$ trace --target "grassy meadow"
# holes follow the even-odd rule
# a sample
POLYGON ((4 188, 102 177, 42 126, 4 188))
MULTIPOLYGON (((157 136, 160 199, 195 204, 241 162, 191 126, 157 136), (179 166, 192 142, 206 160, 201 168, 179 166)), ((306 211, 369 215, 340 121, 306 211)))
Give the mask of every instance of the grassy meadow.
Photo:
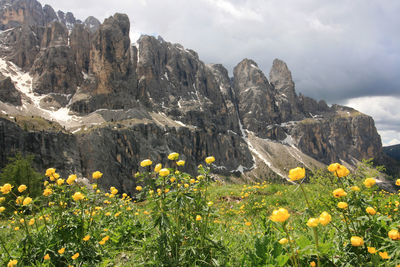
POLYGON ((400 239, 399 192, 389 193, 378 189, 375 179, 377 171, 369 167, 361 167, 351 173, 341 164, 332 164, 324 170, 305 171, 302 167, 291 170, 289 174, 293 184, 271 184, 266 182, 250 184, 224 184, 211 178, 214 157, 208 157, 198 168, 198 174, 194 177, 179 171, 184 164, 177 153, 171 153, 168 168, 147 160, 141 161, 141 170, 133 179, 140 181, 134 197, 123 194, 113 187, 106 191, 99 189, 96 182, 103 178, 101 172, 92 173, 93 185, 86 187, 78 183, 76 175, 72 174, 68 177, 60 177, 55 169, 48 168, 39 196, 30 198, 29 187, 19 184, 5 183, 0 188, 0 261, 2 266, 400 266, 400 239))

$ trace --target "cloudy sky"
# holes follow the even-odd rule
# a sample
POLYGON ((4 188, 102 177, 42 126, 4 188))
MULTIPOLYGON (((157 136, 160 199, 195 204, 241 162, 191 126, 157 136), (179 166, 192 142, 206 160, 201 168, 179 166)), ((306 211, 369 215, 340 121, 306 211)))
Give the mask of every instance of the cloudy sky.
POLYGON ((274 58, 280 58, 288 64, 296 84, 296 91, 317 99, 324 99, 329 103, 346 104, 374 117, 375 121, 384 145, 400 143, 400 1, 396 0, 198 0, 78 0, 61 1, 57 0, 38 0, 43 4, 49 4, 56 10, 71 11, 81 20, 92 14, 101 21, 117 12, 127 13, 131 21, 131 38, 134 42, 141 34, 160 35, 167 41, 179 43, 198 52, 201 59, 207 63, 223 63, 232 74, 233 67, 244 58, 252 58, 267 75, 274 58))

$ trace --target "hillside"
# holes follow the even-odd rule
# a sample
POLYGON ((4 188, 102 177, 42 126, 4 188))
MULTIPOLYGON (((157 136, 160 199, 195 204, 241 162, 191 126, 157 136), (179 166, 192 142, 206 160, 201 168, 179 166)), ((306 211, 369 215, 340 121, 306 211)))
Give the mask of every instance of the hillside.
POLYGON ((399 161, 400 161, 400 144, 396 145, 395 145, 383 147, 383 152, 387 155, 399 161))

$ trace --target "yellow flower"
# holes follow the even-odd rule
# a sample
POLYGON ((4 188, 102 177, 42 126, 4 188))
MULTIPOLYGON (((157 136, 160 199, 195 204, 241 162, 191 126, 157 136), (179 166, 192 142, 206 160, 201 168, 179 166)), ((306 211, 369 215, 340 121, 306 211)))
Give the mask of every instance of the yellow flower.
POLYGON ((312 227, 317 227, 319 223, 319 219, 317 218, 311 218, 307 221, 306 225, 309 227, 314 228, 312 227))
POLYGON ((172 152, 174 153, 170 153, 168 156, 168 159, 171 160, 177 160, 179 158, 179 154, 175 152, 172 152))
POLYGON ((23 184, 18 187, 18 191, 21 193, 27 189, 27 186, 23 184))
POLYGON ((171 190, 167 188, 163 191, 166 193, 167 193, 171 190))
POLYGON ((310 265, 311 267, 315 267, 316 265, 317 264, 313 261, 309 263, 311 264, 310 265))
POLYGON ((348 204, 345 202, 339 202, 337 205, 338 208, 343 209, 347 209, 348 208, 348 204))
POLYGON ((0 208, 0 213, 4 212, 5 208, 6 207, 2 206, 0 208))
POLYGON ((338 170, 341 165, 338 163, 332 163, 334 164, 330 164, 328 167, 328 170, 331 172, 336 172, 334 171, 338 170))
POLYGON ((185 183, 184 186, 186 188, 190 187, 189 186, 189 184, 185 183))
POLYGON ((143 187, 142 189, 142 186, 136 186, 136 190, 138 191, 142 191, 143 187))
POLYGON ((352 236, 350 241, 351 241, 352 246, 356 246, 355 247, 359 246, 363 246, 364 244, 364 242, 362 238, 357 236, 352 236))
POLYGON ((171 183, 175 182, 176 178, 175 177, 171 177, 170 180, 171 183))
POLYGON ((98 184, 97 186, 97 184, 92 184, 92 188, 93 190, 97 189, 98 184))
POLYGON ((75 181, 77 178, 78 177, 74 174, 71 174, 67 179, 67 184, 72 185, 75 181))
POLYGON ((73 196, 72 197, 74 201, 79 201, 84 199, 86 197, 80 192, 75 192, 73 196))
POLYGON ((51 255, 47 254, 44 256, 44 260, 50 260, 50 256, 51 255))
POLYGON ((295 168, 290 170, 289 173, 288 177, 289 177, 291 181, 296 181, 304 178, 305 176, 305 168, 297 167, 295 168))
POLYGON ((24 218, 20 219, 20 223, 22 224, 26 221, 23 219, 24 218))
POLYGON ((209 201, 207 204, 208 207, 214 206, 212 205, 214 204, 213 201, 209 201))
POLYGON ((273 211, 271 216, 270 217, 271 220, 275 222, 285 222, 290 216, 289 212, 284 208, 278 208, 280 209, 276 210, 273 211))
POLYGON ((23 201, 24 197, 22 196, 18 196, 16 200, 16 204, 19 205, 21 205, 23 201))
POLYGON ((150 159, 146 159, 144 160, 140 163, 141 167, 146 167, 152 165, 152 161, 150 159))
POLYGON ((162 164, 160 163, 159 163, 155 166, 154 171, 154 172, 158 173, 162 168, 162 164))
POLYGON ((17 231, 21 228, 17 226, 17 227, 14 228, 15 231, 17 231))
POLYGON ((360 191, 360 188, 357 186, 352 186, 351 189, 353 191, 360 191))
POLYGON ((28 205, 32 202, 32 198, 28 197, 26 197, 23 201, 23 206, 27 206, 28 205))
POLYGON ((202 219, 203 218, 199 215, 196 216, 196 221, 201 221, 202 219))
POLYGON ((118 189, 117 189, 114 187, 110 187, 110 192, 112 195, 116 195, 118 193, 118 189))
POLYGON ((59 248, 58 253, 61 255, 65 252, 65 248, 64 247, 60 249, 59 248))
POLYGON ((10 193, 10 192, 13 187, 13 186, 10 185, 12 184, 7 183, 5 184, 4 185, 0 187, 0 192, 1 190, 2 194, 6 194, 10 193))
POLYGON ((167 176, 171 173, 170 172, 168 169, 164 168, 159 171, 159 175, 163 177, 167 176))
POLYGON ((1 204, 4 200, 5 202, 5 197, 0 197, 0 202, 1 204))
POLYGON ((57 173, 54 173, 50 178, 51 181, 54 181, 60 177, 61 176, 57 173))
POLYGON ((103 175, 104 174, 99 171, 96 171, 92 173, 92 178, 96 180, 101 178, 103 175))
POLYGON ((101 245, 103 245, 107 242, 104 240, 103 240, 99 241, 100 246, 101 245))
POLYGON ((386 252, 379 252, 379 256, 383 259, 389 259, 392 257, 388 256, 388 253, 386 252))
POLYGON ((248 221, 246 222, 245 223, 246 226, 251 226, 252 224, 252 223, 248 221))
POLYGON ((86 235, 83 239, 83 241, 87 241, 92 237, 90 235, 86 235))
POLYGON ((367 247, 369 253, 371 254, 375 254, 377 251, 375 247, 367 247))
POLYGON ((180 160, 175 163, 179 166, 184 166, 185 165, 185 161, 184 160, 180 160))
POLYGON ((376 184, 376 180, 373 178, 366 178, 363 183, 365 186, 365 187, 370 188, 376 184))
POLYGON ((14 267, 16 264, 17 266, 18 260, 13 259, 15 260, 10 260, 8 263, 7 267, 14 267))
POLYGON ((376 210, 372 207, 367 207, 366 210, 367 213, 371 215, 375 215, 376 214, 376 210))
POLYGON ((43 196, 48 196, 52 194, 52 189, 48 188, 46 188, 43 192, 43 196))
POLYGON ((320 225, 324 225, 324 226, 330 223, 331 221, 331 216, 328 212, 324 211, 324 213, 323 211, 319 217, 319 222, 322 224, 320 225))
POLYGON ((45 176, 49 177, 53 175, 55 173, 56 169, 54 168, 48 168, 45 173, 45 176))
POLYGON ((339 189, 335 189, 333 192, 333 196, 337 198, 342 197, 344 197, 348 194, 341 188, 337 188, 339 189))
POLYGON ((395 184, 398 186, 400 186, 400 179, 397 179, 395 184))
POLYGON ((400 240, 400 234, 398 230, 397 229, 393 229, 388 232, 388 237, 393 240, 400 240))
POLYGON ((206 158, 205 161, 207 164, 210 164, 214 162, 215 160, 216 159, 212 156, 210 156, 206 158))
POLYGON ((340 178, 343 177, 347 176, 350 172, 345 166, 341 165, 340 165, 338 169, 334 172, 334 175, 340 178))
POLYGON ((60 179, 57 180, 57 185, 59 186, 63 185, 65 180, 60 178, 60 179))
POLYGON ((80 254, 78 252, 74 254, 71 258, 74 260, 78 258, 80 254))
POLYGON ((33 218, 29 220, 28 225, 32 226, 35 222, 35 219, 33 218))
POLYGON ((190 179, 190 183, 193 184, 196 182, 195 179, 190 179))
POLYGON ((287 244, 289 242, 287 238, 283 238, 279 240, 278 243, 280 243, 282 245, 287 244))

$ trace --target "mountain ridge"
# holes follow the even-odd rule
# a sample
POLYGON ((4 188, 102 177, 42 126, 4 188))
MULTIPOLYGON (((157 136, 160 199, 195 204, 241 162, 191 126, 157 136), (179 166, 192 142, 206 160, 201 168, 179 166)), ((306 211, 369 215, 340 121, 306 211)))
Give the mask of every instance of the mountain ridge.
MULTIPOLYGON (((229 77, 228 72, 221 64, 205 64, 194 51, 152 36, 143 35, 132 45, 129 38, 130 22, 126 15, 118 13, 98 23, 90 16, 84 24, 72 15, 55 17, 50 6, 42 7, 36 0, 1 0, 0 27, 0 71, 3 76, 0 82, 0 104, 0 108, 6 120, 0 121, 2 160, 0 165, 4 166, 6 157, 18 148, 41 157, 43 149, 36 150, 24 143, 33 129, 16 131, 14 118, 35 115, 62 124, 73 144, 73 157, 64 156, 69 165, 64 165, 59 161, 36 162, 38 168, 43 169, 51 166, 74 172, 89 178, 91 172, 100 169, 106 174, 102 186, 115 185, 127 192, 131 192, 136 181, 131 178, 137 170, 140 160, 148 157, 164 163, 163 158, 172 151, 180 152, 187 162, 184 170, 191 172, 208 154, 216 156, 215 171, 224 175, 244 175, 252 179, 260 179, 267 175, 287 179, 287 169, 300 165, 310 168, 338 161, 353 167, 364 158, 381 158, 382 146, 372 118, 353 109, 337 105, 329 106, 325 103, 296 93, 290 70, 284 62, 278 59, 274 60, 268 79, 254 60, 244 59, 234 68, 233 77, 229 77), (9 128, 21 138, 17 141, 6 132, 9 128), (13 147, 6 143, 7 137, 13 142, 13 147), (109 164, 104 171, 104 160, 109 164)), ((48 146, 50 141, 34 139, 38 148, 48 146)), ((56 132, 51 138, 58 138, 56 132)))

